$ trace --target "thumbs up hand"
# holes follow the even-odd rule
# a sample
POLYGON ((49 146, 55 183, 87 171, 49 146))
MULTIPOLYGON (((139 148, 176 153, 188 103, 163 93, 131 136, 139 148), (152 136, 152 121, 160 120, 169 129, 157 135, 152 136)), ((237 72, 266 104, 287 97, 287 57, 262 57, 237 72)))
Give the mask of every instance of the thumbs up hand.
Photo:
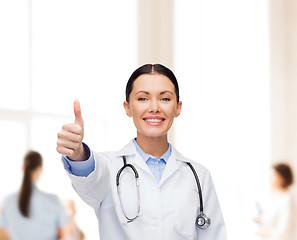
POLYGON ((74 123, 72 123, 64 124, 61 131, 58 134, 57 146, 56 149, 59 153, 69 157, 69 159, 76 161, 83 161, 88 159, 88 157, 83 145, 82 142, 84 135, 84 124, 81 112, 80 104, 78 100, 74 100, 74 111, 75 119, 74 123))

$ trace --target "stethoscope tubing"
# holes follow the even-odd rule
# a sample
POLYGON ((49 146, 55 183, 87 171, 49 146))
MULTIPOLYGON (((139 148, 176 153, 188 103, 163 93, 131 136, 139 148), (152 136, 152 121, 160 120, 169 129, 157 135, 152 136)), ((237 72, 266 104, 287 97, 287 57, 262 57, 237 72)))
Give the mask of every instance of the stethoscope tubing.
MULTIPOLYGON (((122 157, 124 164, 120 169, 117 174, 116 177, 116 184, 119 197, 120 203, 122 210, 123 213, 128 221, 126 222, 129 223, 133 221, 140 216, 140 199, 139 180, 139 176, 138 172, 135 167, 131 164, 127 164, 126 158, 127 157, 123 156, 122 157), (128 217, 123 207, 122 202, 120 189, 119 185, 120 179, 121 174, 125 168, 131 168, 134 173, 136 182, 137 194, 138 206, 137 210, 137 214, 135 217, 131 218, 128 217)), ((210 224, 211 220, 203 213, 204 208, 203 207, 203 202, 202 191, 199 179, 196 171, 193 166, 190 162, 186 162, 187 164, 190 168, 194 176, 197 185, 199 197, 200 205, 200 213, 197 218, 197 223, 198 227, 203 229, 207 228, 210 224), (198 222, 202 222, 201 224, 198 222)))
POLYGON ((203 213, 203 202, 202 191, 200 182, 197 174, 193 166, 190 162, 186 162, 191 169, 195 178, 198 190, 200 205, 200 213, 204 214, 203 213))
POLYGON ((139 180, 139 175, 135 167, 131 164, 127 164, 125 156, 122 156, 124 163, 123 167, 119 170, 116 177, 116 181, 117 189, 120 201, 120 204, 123 212, 127 220, 128 220, 127 223, 129 223, 133 221, 140 216, 140 197, 139 180), (121 194, 120 190, 119 183, 120 176, 123 171, 126 168, 131 168, 134 173, 135 177, 137 192, 137 201, 138 199, 137 208, 137 214, 135 217, 131 218, 128 217, 127 214, 124 209, 122 203, 121 194))

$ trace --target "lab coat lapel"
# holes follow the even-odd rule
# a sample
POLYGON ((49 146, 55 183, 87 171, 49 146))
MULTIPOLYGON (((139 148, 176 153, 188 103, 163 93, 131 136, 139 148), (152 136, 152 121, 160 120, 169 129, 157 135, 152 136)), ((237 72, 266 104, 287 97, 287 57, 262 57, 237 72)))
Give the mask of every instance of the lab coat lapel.
POLYGON ((127 160, 127 163, 129 163, 133 165, 137 168, 139 168, 151 175, 153 178, 153 176, 149 168, 145 162, 141 157, 137 151, 132 139, 125 147, 124 147, 118 152, 117 156, 126 156, 127 160))
POLYGON ((130 163, 133 164, 136 168, 141 169, 153 177, 151 170, 149 168, 143 159, 138 153, 138 151, 133 157, 129 158, 130 163))
POLYGON ((177 159, 183 161, 184 161, 184 159, 181 154, 179 154, 172 146, 172 151, 171 155, 166 164, 166 166, 165 168, 159 184, 160 186, 169 178, 177 171, 178 171, 179 167, 177 159))

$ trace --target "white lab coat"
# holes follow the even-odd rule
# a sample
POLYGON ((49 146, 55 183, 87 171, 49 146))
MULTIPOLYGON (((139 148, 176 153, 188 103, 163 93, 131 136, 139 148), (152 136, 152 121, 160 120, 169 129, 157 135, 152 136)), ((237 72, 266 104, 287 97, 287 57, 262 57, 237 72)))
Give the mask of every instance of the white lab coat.
MULTIPOLYGON (((173 148, 160 181, 161 182, 157 183, 149 168, 138 153, 132 140, 131 142, 118 152, 103 152, 94 154, 95 164, 95 170, 87 177, 79 177, 68 173, 70 177, 74 188, 83 200, 95 210, 99 224, 100 240, 183 240, 227 240, 224 221, 211 177, 207 169, 198 163, 189 160, 184 157, 173 148), (116 175, 118 171, 123 165, 123 161, 121 156, 126 156, 127 163, 134 165, 139 174, 141 216, 129 224, 122 211, 116 186, 116 175), (211 218, 211 225, 206 229, 199 229, 195 224, 196 219, 199 212, 199 200, 197 187, 194 176, 186 161, 190 161, 196 170, 199 177, 203 194, 204 212, 207 216, 211 218)), ((120 180, 122 204, 128 217, 134 217, 137 213, 137 193, 135 185, 135 177, 133 172, 127 168, 122 172, 120 180)))

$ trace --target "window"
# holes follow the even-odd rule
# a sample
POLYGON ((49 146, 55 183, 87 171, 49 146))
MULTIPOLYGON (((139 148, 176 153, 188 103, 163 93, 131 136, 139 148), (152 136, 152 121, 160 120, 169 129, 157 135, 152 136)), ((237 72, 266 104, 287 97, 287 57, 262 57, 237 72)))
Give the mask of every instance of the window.
POLYGON ((1 33, 0 44, 0 62, 1 66, 0 79, 1 83, 0 92, 0 111, 1 149, 5 149, 0 161, 6 167, 1 169, 1 183, 6 179, 10 183, 1 189, 0 197, 1 201, 9 193, 18 189, 21 181, 21 170, 24 153, 29 149, 38 150, 44 157, 44 170, 39 185, 41 189, 56 194, 62 199, 70 198, 75 200, 78 214, 78 223, 89 239, 98 239, 97 219, 92 209, 82 202, 72 188, 62 166, 59 154, 55 151, 56 146, 57 134, 64 123, 74 121, 73 102, 76 98, 80 100, 85 124, 85 140, 91 148, 102 151, 114 149, 123 145, 127 140, 127 135, 131 134, 132 123, 126 117, 122 104, 124 99, 125 85, 131 73, 137 65, 137 24, 136 0, 127 2, 123 1, 105 0, 98 1, 92 0, 83 1, 61 0, 46 1, 42 0, 33 0, 27 1, 16 0, 0 2, 0 29, 1 33), (83 224, 86 218, 94 218, 88 225, 83 224), (118 136, 117 131, 123 131, 123 135, 118 136))

